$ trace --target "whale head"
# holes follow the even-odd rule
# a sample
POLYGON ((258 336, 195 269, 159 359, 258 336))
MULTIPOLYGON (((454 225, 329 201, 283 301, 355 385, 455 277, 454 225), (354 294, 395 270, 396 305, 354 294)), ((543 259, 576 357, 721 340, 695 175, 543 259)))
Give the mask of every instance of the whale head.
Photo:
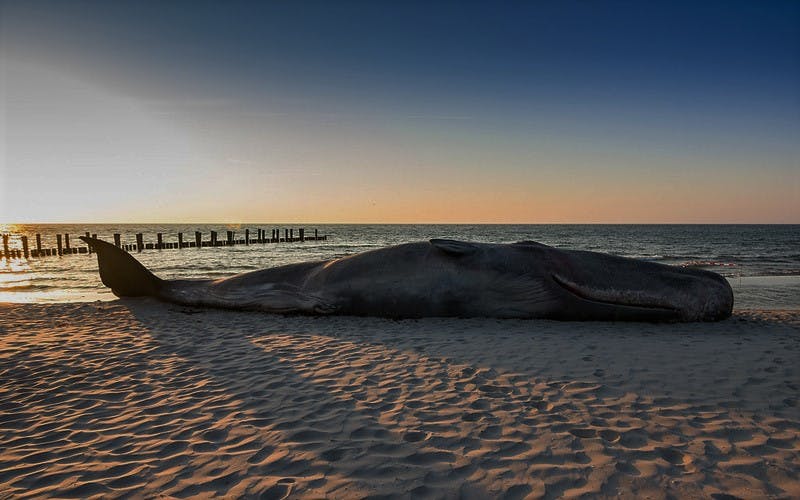
POLYGON ((515 317, 547 317, 555 319, 642 321, 717 321, 729 317, 733 307, 733 292, 726 279, 713 272, 672 266, 588 251, 563 250, 532 241, 498 245, 462 242, 451 240, 431 240, 431 244, 467 274, 482 274, 485 278, 478 280, 483 290, 478 297, 484 309, 494 307, 498 310, 484 312, 515 317))

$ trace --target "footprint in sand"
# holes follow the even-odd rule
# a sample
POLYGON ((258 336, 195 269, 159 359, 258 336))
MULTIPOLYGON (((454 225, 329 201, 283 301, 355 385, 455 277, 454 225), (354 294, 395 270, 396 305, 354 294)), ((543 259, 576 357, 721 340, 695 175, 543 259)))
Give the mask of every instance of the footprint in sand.
POLYGON ((262 493, 259 498, 262 500, 280 500, 288 498, 291 493, 294 483, 294 479, 281 479, 274 485, 262 493))
POLYGON ((483 414, 478 412, 470 412, 463 414, 462 417, 461 417, 463 421, 471 422, 475 422, 483 418, 483 414))
POLYGON ((692 460, 690 456, 684 454, 679 450, 673 447, 665 447, 658 450, 662 458, 671 464, 676 466, 685 467, 690 467, 692 463, 692 460))
POLYGON ((621 437, 620 442, 621 445, 627 448, 641 448, 648 443, 647 434, 639 431, 628 431, 621 437))
POLYGON ((714 437, 725 439, 732 443, 751 440, 753 436, 749 430, 736 427, 727 427, 709 433, 714 437))
POLYGON ((610 443, 614 443, 620 440, 620 434, 616 431, 609 429, 604 429, 599 432, 600 437, 604 440, 610 443))
POLYGON ((734 495, 723 493, 716 493, 711 495, 712 500, 744 500, 740 497, 738 497, 734 495))
POLYGON ((518 499, 522 499, 527 497, 532 490, 530 486, 525 484, 520 484, 511 487, 506 491, 502 497, 507 500, 518 499))
POLYGON ((568 431, 573 435, 580 438, 594 438, 597 434, 595 429, 589 428, 575 428, 568 431))
POLYGON ((410 431, 403 434, 403 439, 408 442, 418 442, 423 440, 427 438, 428 434, 422 431, 410 431))
POLYGON ((479 386, 479 390, 485 393, 491 397, 500 397, 505 396, 513 392, 512 387, 506 386, 486 384, 479 386))
POLYGON ((616 462, 615 467, 616 469, 621 472, 629 475, 638 476, 642 473, 631 463, 626 461, 616 462))
POLYGON ((471 409, 480 410, 485 410, 489 408, 490 407, 489 403, 485 400, 481 399, 477 399, 469 405, 471 409))
POLYGON ((228 430, 222 429, 213 429, 204 433, 203 436, 207 441, 218 443, 224 441, 228 434, 228 430))

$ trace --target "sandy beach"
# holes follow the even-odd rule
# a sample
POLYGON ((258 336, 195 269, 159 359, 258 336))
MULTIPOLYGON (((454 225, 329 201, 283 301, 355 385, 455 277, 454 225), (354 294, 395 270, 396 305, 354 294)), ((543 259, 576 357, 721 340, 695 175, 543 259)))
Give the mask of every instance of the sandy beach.
POLYGON ((313 318, 193 309, 143 299, 102 303, 0 305, 0 497, 140 497, 381 498, 385 497, 506 498, 604 497, 643 498, 787 498, 800 496, 800 312, 737 311, 730 320, 707 324, 631 324, 475 319, 386 320, 369 318, 313 318))

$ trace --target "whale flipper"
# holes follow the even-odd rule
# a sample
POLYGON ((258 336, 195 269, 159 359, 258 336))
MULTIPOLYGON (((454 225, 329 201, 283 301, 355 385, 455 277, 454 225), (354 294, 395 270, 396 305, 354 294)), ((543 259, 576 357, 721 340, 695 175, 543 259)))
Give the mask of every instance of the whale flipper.
POLYGON ((164 281, 157 277, 127 252, 107 242, 94 238, 83 236, 79 238, 87 243, 97 254, 100 274, 103 284, 112 289, 113 293, 119 297, 152 296, 157 296, 164 285, 164 281))

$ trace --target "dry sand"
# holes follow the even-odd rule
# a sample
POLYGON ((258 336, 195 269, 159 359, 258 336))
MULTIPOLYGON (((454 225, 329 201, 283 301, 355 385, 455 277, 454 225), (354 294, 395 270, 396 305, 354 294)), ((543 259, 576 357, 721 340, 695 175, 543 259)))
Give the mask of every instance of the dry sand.
POLYGON ((312 318, 190 309, 141 299, 106 303, 46 305, 0 305, 0 497, 225 496, 340 498, 396 496, 488 498, 604 496, 643 497, 800 497, 800 313, 749 311, 721 323, 668 325, 436 319, 400 321, 362 318, 312 318))

